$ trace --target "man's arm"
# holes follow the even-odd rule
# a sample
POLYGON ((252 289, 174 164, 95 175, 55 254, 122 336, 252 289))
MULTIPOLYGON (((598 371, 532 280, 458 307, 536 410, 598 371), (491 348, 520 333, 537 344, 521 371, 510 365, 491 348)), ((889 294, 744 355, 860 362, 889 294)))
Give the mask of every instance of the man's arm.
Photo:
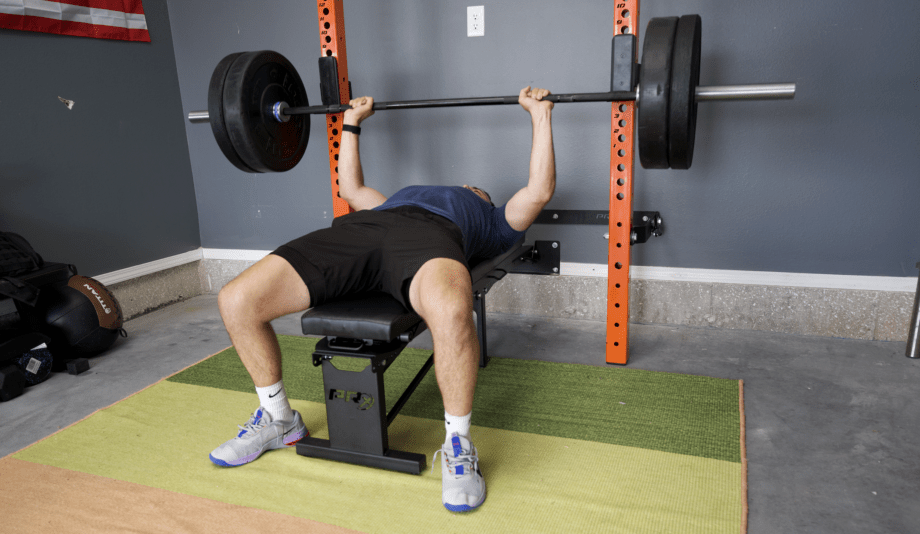
MULTIPOLYGON (((378 191, 364 185, 364 179, 359 152, 359 135, 343 130, 338 162, 339 172, 339 195, 356 211, 375 208, 385 202, 387 198, 378 191)), ((373 98, 367 97, 361 97, 350 101, 351 109, 345 111, 343 121, 344 125, 359 126, 363 120, 373 115, 373 98)))
POLYGON ((541 100, 550 92, 544 89, 532 89, 528 87, 520 92, 519 101, 523 108, 531 114, 533 129, 533 140, 528 185, 516 193, 506 205, 505 216, 510 226, 515 230, 524 231, 531 225, 552 197, 555 189, 555 164, 551 120, 552 102, 541 100))

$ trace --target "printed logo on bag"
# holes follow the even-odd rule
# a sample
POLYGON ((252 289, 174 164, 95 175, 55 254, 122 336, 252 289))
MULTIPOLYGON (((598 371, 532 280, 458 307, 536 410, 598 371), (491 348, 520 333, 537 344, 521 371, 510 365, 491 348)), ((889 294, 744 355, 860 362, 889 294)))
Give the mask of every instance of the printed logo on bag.
POLYGON ((111 309, 107 306, 105 302, 99 293, 93 287, 88 284, 84 283, 83 285, 96 299, 106 314, 111 314, 111 309))
POLYGON ((121 328, 122 324, 121 312, 119 307, 113 296, 106 287, 96 280, 85 276, 75 275, 68 282, 68 286, 80 292, 93 303, 95 309, 99 320, 100 326, 110 329, 116 329, 121 328))
POLYGON ((344 390, 330 389, 329 392, 328 399, 331 400, 340 399, 346 402, 352 402, 358 404, 357 409, 362 410, 367 410, 374 406, 375 401, 373 397, 365 393, 344 390))

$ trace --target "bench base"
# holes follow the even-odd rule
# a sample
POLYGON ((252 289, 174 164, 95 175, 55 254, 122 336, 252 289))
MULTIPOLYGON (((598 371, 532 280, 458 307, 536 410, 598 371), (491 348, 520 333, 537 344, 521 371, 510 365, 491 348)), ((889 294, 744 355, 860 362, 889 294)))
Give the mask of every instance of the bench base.
POLYGON ((382 455, 358 452, 332 448, 329 440, 308 437, 303 439, 296 444, 296 451, 298 455, 337 461, 417 475, 422 473, 426 469, 427 459, 425 455, 393 450, 387 450, 382 455))
POLYGON ((326 338, 319 341, 313 354, 313 364, 322 367, 324 393, 329 439, 306 438, 297 443, 297 454, 415 474, 420 474, 426 467, 426 457, 420 454, 391 450, 388 443, 388 427, 433 365, 434 355, 430 356, 391 410, 387 414, 384 381, 384 373, 408 343, 397 340, 386 342, 371 342, 359 339, 326 338), (332 361, 336 356, 367 361, 362 370, 338 369, 332 361))

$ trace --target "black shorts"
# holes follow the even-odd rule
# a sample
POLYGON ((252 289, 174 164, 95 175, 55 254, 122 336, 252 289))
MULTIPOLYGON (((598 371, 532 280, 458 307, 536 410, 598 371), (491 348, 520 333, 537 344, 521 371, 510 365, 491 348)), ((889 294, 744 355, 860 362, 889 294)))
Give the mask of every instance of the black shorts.
POLYGON ((424 263, 435 258, 455 259, 469 269, 464 253, 461 229, 451 221, 422 208, 407 206, 380 211, 364 210, 335 218, 330 228, 318 230, 281 246, 272 253, 283 258, 293 266, 307 286, 313 306, 344 295, 375 290, 390 294, 410 310, 409 287, 411 280, 424 263))

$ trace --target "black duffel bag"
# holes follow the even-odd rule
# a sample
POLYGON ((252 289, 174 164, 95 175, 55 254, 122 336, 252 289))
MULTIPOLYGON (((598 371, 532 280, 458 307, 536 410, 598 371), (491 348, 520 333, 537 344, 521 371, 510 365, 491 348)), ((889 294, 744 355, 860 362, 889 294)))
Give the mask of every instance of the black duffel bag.
POLYGON ((0 232, 0 296, 5 296, 25 303, 34 306, 38 296, 38 288, 15 277, 15 276, 32 272, 41 268, 45 264, 43 259, 22 236, 11 232, 0 232))

